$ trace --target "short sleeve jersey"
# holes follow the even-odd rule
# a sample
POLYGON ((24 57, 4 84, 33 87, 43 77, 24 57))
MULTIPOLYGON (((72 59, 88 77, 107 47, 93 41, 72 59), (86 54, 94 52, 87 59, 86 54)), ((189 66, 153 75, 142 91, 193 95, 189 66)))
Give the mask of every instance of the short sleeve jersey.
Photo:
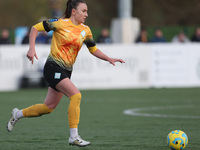
POLYGON ((81 24, 77 26, 72 23, 70 19, 66 18, 67 19, 51 19, 43 22, 44 29, 47 31, 54 30, 51 45, 51 51, 50 53, 47 61, 55 61, 61 68, 69 70, 72 70, 74 64, 77 57, 78 53, 81 48, 83 43, 85 43, 91 53, 95 52, 97 48, 95 43, 93 39, 91 31, 89 27, 83 24, 81 24))

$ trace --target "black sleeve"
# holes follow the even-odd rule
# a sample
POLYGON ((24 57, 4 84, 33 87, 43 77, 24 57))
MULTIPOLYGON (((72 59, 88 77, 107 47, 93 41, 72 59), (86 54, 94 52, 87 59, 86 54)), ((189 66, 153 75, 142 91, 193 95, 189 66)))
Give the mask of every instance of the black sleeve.
POLYGON ((50 25, 48 21, 47 19, 47 21, 43 21, 43 24, 45 31, 49 32, 51 29, 50 30, 50 25))
POLYGON ((86 39, 84 42, 88 48, 91 47, 97 46, 96 45, 96 44, 94 40, 92 39, 86 39))

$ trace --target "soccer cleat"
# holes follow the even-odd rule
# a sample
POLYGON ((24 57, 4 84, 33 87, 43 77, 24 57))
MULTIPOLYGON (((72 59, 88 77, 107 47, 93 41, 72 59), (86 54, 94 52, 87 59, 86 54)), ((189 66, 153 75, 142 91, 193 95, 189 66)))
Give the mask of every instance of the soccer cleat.
POLYGON ((69 145, 75 146, 74 145, 81 147, 84 147, 90 145, 90 142, 88 141, 86 141, 80 138, 82 137, 78 136, 74 138, 71 138, 70 136, 69 141, 69 145))
POLYGON ((11 119, 9 121, 7 125, 7 129, 10 133, 11 132, 15 124, 18 120, 15 116, 16 116, 16 113, 20 110, 18 108, 14 108, 11 113, 11 119))

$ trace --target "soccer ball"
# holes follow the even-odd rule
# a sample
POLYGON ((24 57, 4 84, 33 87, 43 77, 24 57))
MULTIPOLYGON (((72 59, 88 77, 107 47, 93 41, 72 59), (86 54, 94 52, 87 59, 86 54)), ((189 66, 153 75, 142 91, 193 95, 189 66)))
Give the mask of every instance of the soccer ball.
POLYGON ((188 138, 186 134, 187 133, 182 132, 184 131, 178 130, 174 130, 176 131, 172 131, 168 134, 167 139, 167 143, 169 147, 170 148, 172 149, 170 150, 182 150, 187 146, 188 142, 188 138))

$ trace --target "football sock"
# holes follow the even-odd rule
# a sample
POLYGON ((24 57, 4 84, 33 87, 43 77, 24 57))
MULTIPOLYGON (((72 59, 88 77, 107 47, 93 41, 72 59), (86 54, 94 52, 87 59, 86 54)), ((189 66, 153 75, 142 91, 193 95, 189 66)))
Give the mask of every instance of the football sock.
POLYGON ((44 104, 39 104, 33 105, 27 108, 23 109, 22 113, 23 111, 23 116, 26 117, 37 117, 42 115, 45 114, 46 114, 50 113, 54 110, 49 108, 45 105, 47 104, 42 103, 44 104))
POLYGON ((81 97, 81 93, 78 93, 70 97, 70 102, 68 110, 68 115, 69 127, 72 128, 77 128, 79 123, 80 113, 80 109, 81 97))
POLYGON ((78 129, 76 128, 70 128, 70 137, 73 138, 77 137, 78 135, 78 129))

